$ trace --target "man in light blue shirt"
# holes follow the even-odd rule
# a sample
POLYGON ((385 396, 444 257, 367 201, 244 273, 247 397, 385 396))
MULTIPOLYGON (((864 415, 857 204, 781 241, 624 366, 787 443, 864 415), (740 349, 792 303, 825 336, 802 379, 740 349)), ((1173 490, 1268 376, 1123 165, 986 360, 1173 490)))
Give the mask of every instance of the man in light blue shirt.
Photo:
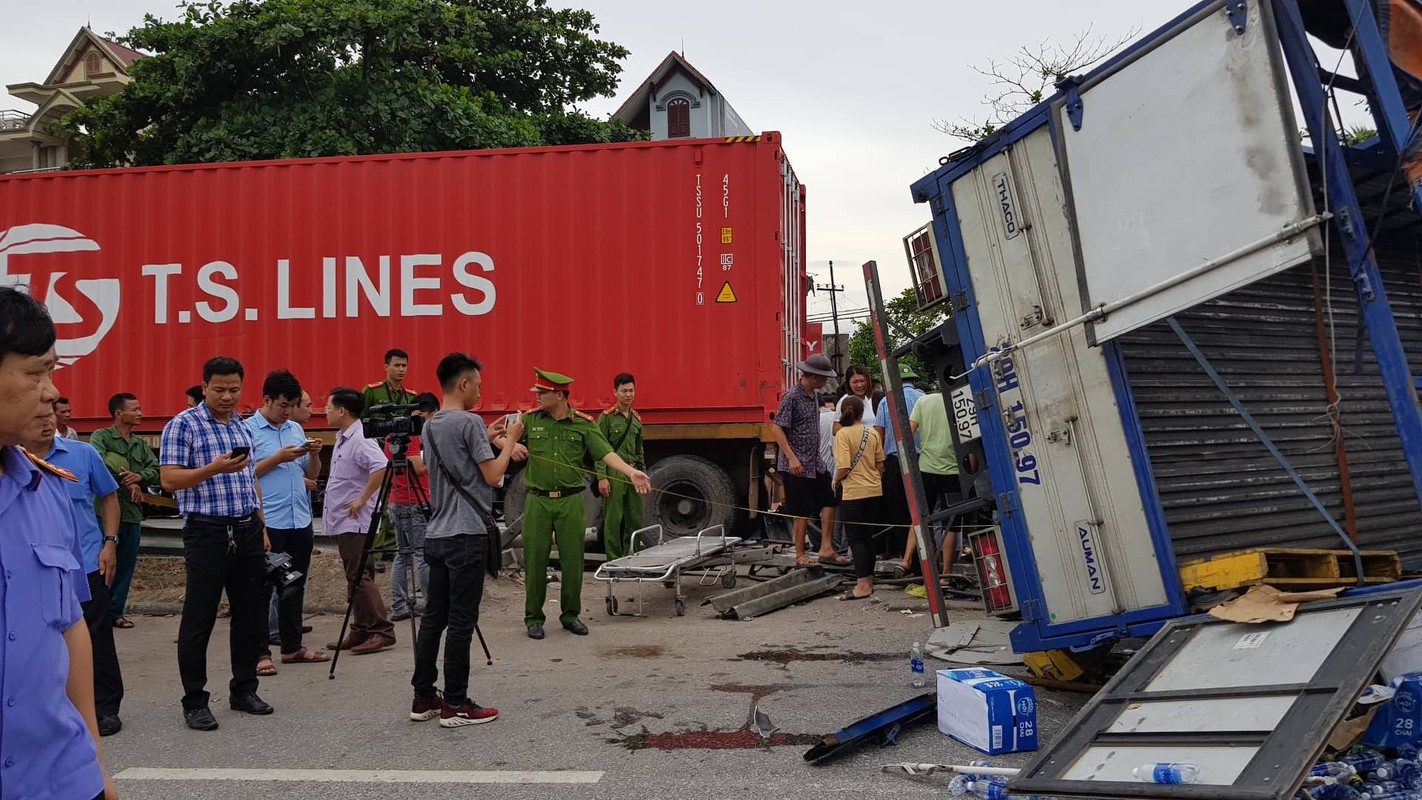
MULTIPOLYGON (((263 510, 272 551, 286 554, 292 559, 292 567, 302 574, 297 586, 276 601, 277 623, 283 664, 318 663, 329 660, 327 654, 305 648, 302 639, 304 588, 312 557, 313 543, 311 500, 306 481, 311 472, 320 468, 319 458, 310 457, 321 445, 309 443, 302 427, 291 419, 292 412, 301 404, 303 392, 296 378, 288 370, 276 370, 267 375, 263 385, 263 407, 244 422, 252 433, 256 476, 261 488, 263 510)), ((277 674, 268 648, 258 661, 257 674, 262 677, 277 674)))
MULTIPOLYGON (((890 402, 880 402, 876 416, 875 428, 884 444, 886 458, 884 471, 881 477, 885 523, 903 527, 893 528, 879 540, 883 549, 880 555, 889 558, 900 559, 905 555, 907 543, 907 527, 911 521, 897 448, 898 444, 893 435, 893 427, 890 417, 890 402)), ((899 368, 907 414, 911 414, 914 407, 925 394, 913 384, 919 377, 912 368, 902 363, 899 368)), ((917 435, 914 434, 915 456, 921 449, 917 435)))
POLYGON ((82 561, 91 599, 82 603, 84 618, 90 632, 94 664, 95 706, 100 736, 116 734, 122 727, 119 714, 124 688, 115 645, 109 601, 109 587, 117 570, 117 547, 120 512, 117 483, 98 453, 90 444, 58 437, 56 418, 43 424, 35 437, 24 443, 27 450, 75 476, 76 480, 65 483, 75 520, 77 538, 83 557, 82 561), (103 523, 95 512, 96 501, 103 523))

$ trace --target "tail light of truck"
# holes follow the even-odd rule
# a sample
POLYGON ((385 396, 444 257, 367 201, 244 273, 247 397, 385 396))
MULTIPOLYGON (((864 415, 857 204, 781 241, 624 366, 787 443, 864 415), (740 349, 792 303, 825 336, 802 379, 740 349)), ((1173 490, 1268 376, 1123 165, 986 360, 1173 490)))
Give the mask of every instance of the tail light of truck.
POLYGON ((1017 604, 1012 591, 1010 576, 1000 538, 1000 529, 993 527, 969 534, 969 544, 973 554, 985 609, 989 614, 1002 615, 1017 612, 1017 604))

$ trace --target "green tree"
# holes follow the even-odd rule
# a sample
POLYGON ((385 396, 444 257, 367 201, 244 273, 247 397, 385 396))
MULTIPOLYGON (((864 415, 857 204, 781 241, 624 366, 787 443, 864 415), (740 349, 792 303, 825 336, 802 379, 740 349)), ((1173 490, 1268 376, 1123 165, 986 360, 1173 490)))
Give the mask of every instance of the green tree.
MULTIPOLYGON (((889 322, 888 335, 891 349, 899 347, 943 323, 947 318, 942 305, 926 311, 919 311, 916 295, 911 287, 887 302, 885 310, 889 322)), ((865 365, 875 378, 882 378, 872 320, 866 319, 859 322, 849 341, 848 353, 851 363, 865 365)), ((898 360, 900 364, 907 364, 926 379, 931 377, 913 356, 906 356, 898 360)))
POLYGON ((75 139, 81 153, 76 168, 406 152, 633 140, 643 136, 619 122, 598 121, 576 110, 574 104, 615 92, 626 48, 598 38, 599 28, 589 11, 553 8, 544 0, 212 0, 187 1, 177 22, 151 16, 117 40, 150 55, 131 66, 132 81, 122 93, 88 102, 61 122, 61 133, 75 139))

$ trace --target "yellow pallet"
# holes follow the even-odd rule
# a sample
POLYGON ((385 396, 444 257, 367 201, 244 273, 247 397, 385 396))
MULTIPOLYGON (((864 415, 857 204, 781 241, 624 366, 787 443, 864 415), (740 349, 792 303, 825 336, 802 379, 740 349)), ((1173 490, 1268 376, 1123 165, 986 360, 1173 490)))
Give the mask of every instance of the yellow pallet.
MULTIPOLYGON (((1355 584, 1357 576, 1352 551, 1296 548, 1259 548, 1185 562, 1180 565, 1181 578, 1186 592, 1198 589, 1219 590, 1239 588, 1260 583, 1292 588, 1315 588, 1355 584)), ((1402 574, 1400 557, 1394 551, 1361 551, 1364 581, 1367 585, 1396 581, 1402 574)))

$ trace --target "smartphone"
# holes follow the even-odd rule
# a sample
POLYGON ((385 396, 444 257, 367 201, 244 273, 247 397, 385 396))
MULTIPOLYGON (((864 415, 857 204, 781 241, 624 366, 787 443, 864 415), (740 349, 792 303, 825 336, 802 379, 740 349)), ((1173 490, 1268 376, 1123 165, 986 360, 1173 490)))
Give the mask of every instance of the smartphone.
POLYGON ((316 447, 321 445, 321 439, 309 438, 305 440, 308 447, 316 447))
POLYGON ((229 455, 229 457, 236 459, 247 458, 250 454, 250 446, 238 446, 233 448, 233 449, 229 455))
POLYGON ((521 420, 522 413, 517 412, 505 414, 504 421, 506 426, 512 425, 512 424, 521 420))

